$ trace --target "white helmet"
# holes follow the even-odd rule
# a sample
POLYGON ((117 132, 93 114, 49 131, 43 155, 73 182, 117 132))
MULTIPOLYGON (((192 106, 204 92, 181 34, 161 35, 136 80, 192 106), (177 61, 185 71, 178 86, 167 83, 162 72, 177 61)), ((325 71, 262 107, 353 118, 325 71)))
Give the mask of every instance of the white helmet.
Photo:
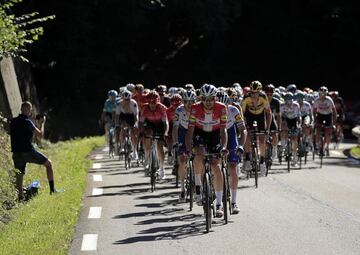
POLYGON ((168 90, 168 94, 173 95, 178 93, 178 88, 174 87, 170 87, 168 90))
POLYGON ((122 98, 125 99, 130 99, 132 95, 132 93, 128 90, 127 89, 123 91, 122 94, 122 98))
POLYGON ((200 95, 204 97, 209 97, 216 96, 217 90, 215 86, 210 84, 205 84, 201 87, 200 91, 200 95))
POLYGON ((190 90, 189 91, 185 91, 182 96, 183 96, 183 100, 186 101, 195 101, 196 99, 196 93, 194 91, 190 90))
POLYGON ((126 89, 131 92, 135 89, 135 85, 131 83, 129 83, 126 85, 126 89))

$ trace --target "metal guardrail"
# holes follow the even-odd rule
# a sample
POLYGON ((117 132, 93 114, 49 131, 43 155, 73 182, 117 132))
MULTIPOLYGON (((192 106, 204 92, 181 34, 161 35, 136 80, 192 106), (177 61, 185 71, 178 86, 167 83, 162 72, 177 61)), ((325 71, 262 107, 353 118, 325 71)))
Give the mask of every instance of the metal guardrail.
POLYGON ((352 134, 356 137, 358 138, 358 144, 360 147, 360 126, 357 126, 352 129, 352 134))

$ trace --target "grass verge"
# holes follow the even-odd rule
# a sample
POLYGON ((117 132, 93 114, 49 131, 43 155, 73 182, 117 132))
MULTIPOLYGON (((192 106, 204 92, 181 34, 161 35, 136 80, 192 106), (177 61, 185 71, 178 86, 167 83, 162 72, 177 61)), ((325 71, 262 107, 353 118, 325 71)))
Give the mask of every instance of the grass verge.
POLYGON ((356 146, 358 147, 353 147, 350 151, 350 155, 355 158, 358 159, 360 159, 360 146, 356 146))
POLYGON ((7 224, 0 227, 0 254, 4 255, 25 254, 29 255, 34 254, 67 254, 72 239, 74 235, 76 225, 79 215, 81 203, 86 185, 86 178, 87 170, 90 165, 90 161, 86 156, 96 147, 105 143, 103 137, 96 137, 94 138, 87 138, 58 143, 54 145, 50 145, 44 152, 52 161, 55 175, 55 187, 65 189, 65 192, 51 196, 49 194, 49 190, 44 167, 35 165, 29 165, 25 178, 24 184, 30 183, 34 179, 40 180, 41 186, 40 194, 28 202, 19 206, 11 211, 12 221, 7 224))

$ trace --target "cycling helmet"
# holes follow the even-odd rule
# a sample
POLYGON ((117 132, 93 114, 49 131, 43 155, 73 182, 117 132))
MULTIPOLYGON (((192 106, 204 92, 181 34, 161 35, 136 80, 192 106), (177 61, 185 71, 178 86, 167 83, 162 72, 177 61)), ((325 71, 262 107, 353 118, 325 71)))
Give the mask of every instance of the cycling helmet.
POLYGON ((151 103, 156 103, 160 102, 160 97, 158 93, 156 92, 158 91, 153 90, 149 92, 146 97, 148 102, 151 103))
POLYGON ((302 90, 306 93, 309 93, 313 90, 308 87, 306 87, 302 90))
POLYGON ((140 91, 140 92, 144 91, 144 86, 141 84, 136 84, 135 87, 135 91, 140 91))
POLYGON ((281 86, 278 87, 279 91, 280 94, 284 92, 286 92, 286 91, 285 87, 281 86))
POLYGON ((119 96, 123 95, 122 94, 126 89, 126 87, 120 87, 119 90, 119 96))
POLYGON ((289 92, 288 92, 286 93, 285 93, 284 97, 283 97, 285 101, 292 101, 293 99, 293 93, 289 92))
POLYGON ((236 87, 234 88, 238 96, 238 97, 242 97, 243 93, 243 89, 240 87, 236 87))
POLYGON ((179 92, 178 89, 179 88, 174 87, 170 87, 168 91, 169 94, 172 95, 177 94, 179 92))
POLYGON ((328 92, 328 88, 324 86, 321 86, 318 91, 319 95, 322 94, 328 95, 327 94, 328 92))
POLYGON ((185 87, 186 90, 194 90, 194 88, 193 84, 186 84, 185 87))
POLYGON ((126 89, 131 92, 134 90, 135 86, 134 84, 130 83, 129 82, 126 86, 126 89))
POLYGON ((171 105, 178 106, 182 103, 182 97, 178 94, 173 94, 170 99, 171 105))
POLYGON ((262 84, 258 81, 252 81, 250 85, 250 91, 253 92, 260 92, 262 89, 262 84))
POLYGON ((241 89, 242 88, 240 84, 238 83, 233 83, 233 86, 231 87, 236 88, 240 88, 241 89))
POLYGON ((286 91, 289 92, 293 93, 294 95, 295 91, 296 93, 297 87, 295 84, 291 84, 287 86, 286 91))
POLYGON ((226 88, 222 86, 220 87, 218 87, 217 90, 219 92, 225 92, 226 90, 226 88))
POLYGON ((273 94, 273 98, 275 98, 279 100, 281 100, 281 97, 279 93, 278 92, 274 92, 273 94))
POLYGON ((271 84, 267 84, 269 85, 266 85, 264 89, 265 93, 269 93, 273 94, 275 89, 275 86, 271 84))
POLYGON ((108 92, 108 96, 110 96, 117 97, 118 95, 117 91, 115 90, 109 90, 108 92))
POLYGON ((217 90, 215 86, 210 84, 205 84, 201 87, 200 91, 200 95, 203 97, 209 97, 216 96, 217 90))
POLYGON ((196 95, 194 91, 190 90, 183 93, 183 100, 186 101, 195 101, 196 99, 196 95))
POLYGON ((330 91, 328 94, 334 99, 336 99, 339 95, 338 91, 330 91))
POLYGON ((128 90, 124 90, 122 94, 122 98, 125 99, 130 99, 132 95, 132 93, 128 90))
POLYGON ((227 93, 223 92, 219 92, 215 95, 217 96, 217 100, 222 103, 226 105, 229 103, 229 97, 227 93))
POLYGON ((160 93, 164 93, 168 90, 167 89, 166 85, 158 85, 155 90, 156 90, 156 92, 160 93))
POLYGON ((295 96, 296 100, 302 102, 304 100, 305 96, 305 92, 300 91, 296 93, 295 96))
POLYGON ((234 89, 236 88, 229 88, 227 91, 227 93, 229 97, 229 98, 236 99, 238 98, 238 92, 234 89))

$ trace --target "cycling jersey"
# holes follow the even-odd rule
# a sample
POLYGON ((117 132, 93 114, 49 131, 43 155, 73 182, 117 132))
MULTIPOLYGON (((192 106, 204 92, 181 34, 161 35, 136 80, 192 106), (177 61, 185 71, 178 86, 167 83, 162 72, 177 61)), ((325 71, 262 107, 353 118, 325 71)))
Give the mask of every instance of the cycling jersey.
POLYGON ((311 115, 312 113, 312 107, 310 103, 306 101, 302 101, 304 102, 300 105, 300 111, 301 117, 305 117, 311 115))
POLYGON ((107 113, 111 113, 115 111, 116 107, 116 101, 110 101, 110 99, 107 99, 104 104, 103 111, 107 113))
POLYGON ((300 107, 298 103, 296 102, 292 102, 291 106, 285 103, 280 106, 280 111, 282 115, 283 118, 288 119, 295 119, 299 117, 300 117, 300 107))
POLYGON ((116 115, 120 115, 120 113, 128 114, 132 114, 136 116, 137 116, 139 112, 137 102, 133 99, 132 98, 128 104, 126 100, 120 100, 117 105, 116 110, 116 115))
POLYGON ((163 104, 159 103, 156 104, 156 107, 154 111, 150 110, 149 104, 147 102, 145 105, 144 103, 141 113, 140 120, 141 122, 145 122, 145 121, 154 123, 159 122, 166 122, 168 121, 166 112, 166 108, 163 104))
POLYGON ((341 97, 337 97, 337 98, 333 100, 338 116, 338 121, 342 121, 345 113, 345 105, 343 99, 341 97))
POLYGON ((270 102, 270 107, 272 111, 273 115, 279 114, 280 112, 281 101, 280 100, 276 98, 272 98, 272 100, 270 102))
POLYGON ((248 112, 254 115, 258 115, 264 112, 264 110, 271 108, 265 93, 261 92, 259 92, 257 99, 255 99, 251 96, 251 92, 247 94, 242 102, 241 106, 244 113, 248 112))
POLYGON ((317 114, 318 113, 319 113, 323 115, 327 115, 332 113, 333 112, 333 108, 335 108, 335 106, 333 101, 330 96, 326 96, 323 101, 322 99, 321 101, 320 97, 316 98, 313 104, 313 108, 317 114))
POLYGON ((184 128, 184 129, 188 129, 189 119, 190 112, 187 112, 184 105, 180 105, 175 111, 174 122, 174 126, 180 126, 184 128))
POLYGON ((145 94, 138 94, 136 93, 132 95, 132 98, 137 102, 140 113, 141 111, 141 110, 144 104, 147 103, 147 95, 145 94))
POLYGON ((173 123, 175 118, 175 112, 177 107, 175 107, 172 105, 168 108, 167 108, 166 112, 169 123, 173 123))
POLYGON ((226 128, 228 129, 235 125, 238 126, 236 127, 244 126, 244 121, 243 117, 241 113, 237 107, 232 105, 228 105, 227 109, 227 113, 228 119, 227 118, 226 128))
POLYGON ((202 102, 199 102, 191 106, 191 111, 189 119, 189 127, 194 127, 194 126, 206 132, 209 132, 214 131, 220 129, 220 127, 226 127, 227 119, 226 110, 226 106, 223 104, 219 102, 215 102, 211 113, 206 113, 202 102))

